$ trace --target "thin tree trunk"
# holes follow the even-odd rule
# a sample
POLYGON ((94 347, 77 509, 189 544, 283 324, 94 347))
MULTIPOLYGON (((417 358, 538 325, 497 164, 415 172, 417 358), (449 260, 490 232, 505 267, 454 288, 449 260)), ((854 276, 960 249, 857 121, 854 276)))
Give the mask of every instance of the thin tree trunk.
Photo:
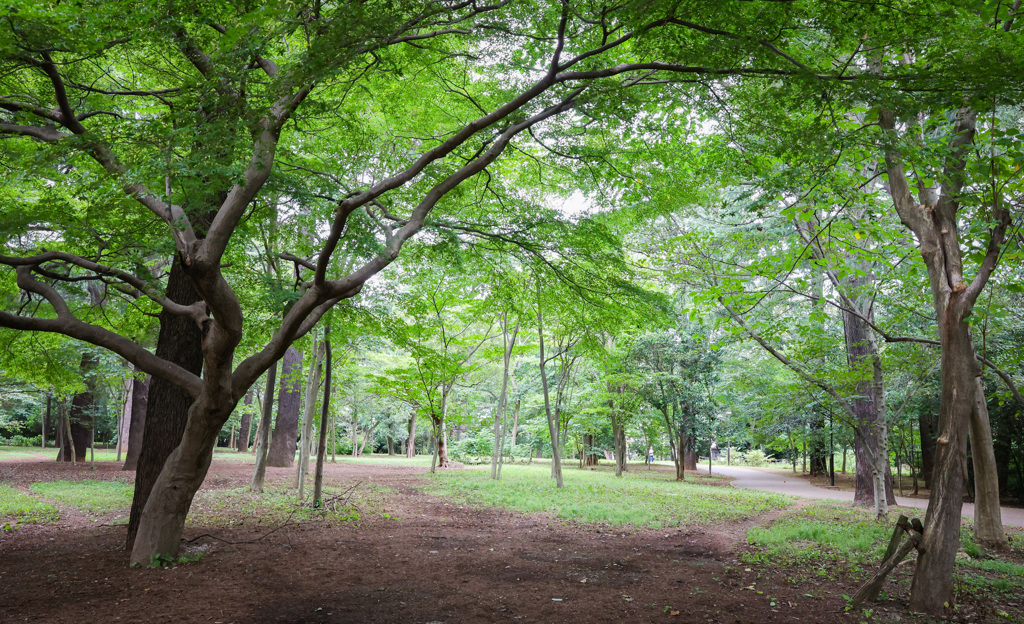
POLYGON ((120 463, 122 459, 122 452, 124 449, 124 442, 126 431, 126 426, 130 420, 134 381, 134 377, 129 377, 126 383, 126 387, 123 396, 122 409, 118 412, 117 429, 116 456, 116 462, 120 463))
POLYGON ((316 400, 319 388, 322 364, 322 359, 324 348, 322 344, 318 346, 314 340, 313 350, 314 356, 310 366, 305 396, 305 403, 300 441, 299 464, 297 474, 298 497, 300 502, 304 499, 305 478, 308 472, 314 416, 316 409, 316 400))
POLYGON ((418 413, 418 405, 413 405, 412 413, 409 422, 406 456, 409 458, 415 457, 416 452, 415 443, 418 413))
POLYGON ((48 426, 52 424, 52 392, 48 391, 46 394, 46 405, 43 417, 41 440, 41 445, 43 449, 46 449, 48 426))
POLYGON ((504 425, 506 417, 511 358, 515 343, 519 325, 517 321, 510 338, 509 334, 507 313, 503 313, 501 322, 503 345, 503 373, 501 390, 499 396, 494 426, 494 441, 491 466, 491 479, 500 479, 500 469, 503 457, 505 433, 504 425))
POLYGON ((266 384, 262 407, 262 412, 257 434, 256 447, 256 461, 252 480, 250 488, 252 492, 263 493, 267 463, 267 457, 269 448, 270 426, 272 418, 273 404, 273 395, 276 384, 278 362, 274 361, 267 373, 266 384))
POLYGON ((539 342, 539 362, 545 408, 552 450, 551 474, 556 481, 556 487, 560 488, 564 487, 558 444, 559 437, 558 424, 553 416, 550 403, 548 381, 545 363, 543 320, 540 298, 540 287, 538 282, 538 309, 537 313, 539 342))
POLYGON ((314 508, 318 508, 321 504, 323 473, 326 445, 326 435, 330 427, 329 421, 332 372, 332 352, 329 333, 330 325, 325 325, 323 342, 325 355, 324 364, 324 387, 320 418, 320 433, 318 442, 314 481, 313 504, 314 508))

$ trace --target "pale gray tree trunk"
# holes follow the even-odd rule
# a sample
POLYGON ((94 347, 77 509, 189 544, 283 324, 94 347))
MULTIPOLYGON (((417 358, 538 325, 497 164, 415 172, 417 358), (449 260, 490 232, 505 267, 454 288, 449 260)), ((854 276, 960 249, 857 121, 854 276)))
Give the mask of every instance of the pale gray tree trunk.
POLYGON ((998 484, 998 469, 995 458, 992 434, 983 382, 980 376, 975 378, 976 386, 975 403, 970 422, 970 444, 975 476, 975 541, 989 547, 1004 549, 1009 546, 1001 520, 1001 514, 998 484))
POLYGON ((315 415, 318 392, 319 388, 323 354, 324 348, 322 344, 318 347, 314 341, 313 351, 315 355, 310 366, 305 395, 305 404, 300 441, 299 462, 297 476, 298 497, 301 502, 304 497, 305 480, 308 469, 311 447, 312 429, 312 422, 315 415))
MULTIPOLYGON (((985 252, 973 279, 965 281, 958 224, 959 197, 976 125, 976 111, 960 110, 952 132, 943 177, 945 183, 937 203, 920 203, 912 196, 900 154, 892 147, 885 148, 885 164, 889 179, 889 191, 901 220, 917 237, 921 256, 928 271, 940 342, 942 390, 931 491, 922 544, 923 552, 919 557, 911 587, 910 609, 935 614, 943 613, 953 599, 955 557, 959 546, 960 524, 964 487, 964 470, 968 432, 973 414, 978 410, 978 378, 981 372, 972 340, 968 319, 978 298, 996 267, 1011 220, 1009 210, 995 202, 990 208, 993 220, 985 252)), ((893 112, 883 108, 879 114, 879 126, 891 139, 895 139, 896 118, 893 112)), ((987 440, 979 434, 979 446, 987 440)))
MULTIPOLYGON (((320 507, 323 483, 323 471, 326 452, 327 435, 330 429, 329 421, 332 374, 332 352, 330 340, 330 324, 324 328, 324 386, 320 418, 317 456, 315 468, 313 502, 314 509, 320 507)), ((335 443, 332 437, 332 448, 335 443)))
POLYGON ((556 487, 560 488, 564 487, 559 450, 559 438, 558 423, 552 412, 550 401, 544 346, 543 315, 541 309, 539 282, 538 283, 538 312, 537 310, 539 345, 539 363, 545 410, 552 449, 551 470, 551 475, 556 481, 556 487))
POLYGON ((491 479, 499 479, 504 455, 504 444, 506 429, 505 423, 507 414, 508 390, 512 352, 514 348, 519 327, 519 322, 517 321, 510 335, 509 333, 507 313, 503 313, 501 322, 503 345, 503 371, 502 384, 495 417, 494 432, 494 443, 491 466, 491 479))

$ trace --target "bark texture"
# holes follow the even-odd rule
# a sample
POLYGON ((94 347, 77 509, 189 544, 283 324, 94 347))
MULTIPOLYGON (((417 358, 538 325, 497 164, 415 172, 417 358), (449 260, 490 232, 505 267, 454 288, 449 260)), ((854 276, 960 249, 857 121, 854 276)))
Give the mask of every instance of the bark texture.
POLYGON ((301 395, 301 383, 299 377, 302 364, 302 353, 291 346, 282 357, 280 386, 276 422, 270 444, 267 461, 267 465, 275 467, 290 467, 294 464, 297 442, 301 395))
MULTIPOLYGON (((136 470, 135 487, 127 534, 127 551, 132 552, 142 514, 150 494, 168 458, 181 441, 193 400, 188 392, 159 377, 154 377, 150 383, 142 442, 136 470)), ((160 315, 160 328, 156 351, 158 357, 176 364, 198 376, 203 369, 202 333, 194 321, 187 317, 163 311, 160 315)), ((200 298, 183 268, 176 254, 169 274, 166 295, 173 302, 186 305, 197 302, 200 298)))

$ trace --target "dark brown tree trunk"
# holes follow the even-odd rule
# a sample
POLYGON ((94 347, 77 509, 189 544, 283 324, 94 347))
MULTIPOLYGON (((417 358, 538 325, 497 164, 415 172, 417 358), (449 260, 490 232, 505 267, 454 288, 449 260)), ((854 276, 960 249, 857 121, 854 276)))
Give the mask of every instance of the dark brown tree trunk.
MULTIPOLYGON (((872 457, 877 453, 885 453, 885 458, 878 464, 885 463, 884 477, 886 506, 895 504, 895 497, 892 488, 892 472, 888 457, 888 448, 879 435, 887 432, 884 421, 884 397, 880 396, 882 389, 871 380, 863 380, 857 384, 856 397, 850 402, 855 420, 853 424, 856 463, 854 504, 868 506, 875 505, 874 489, 875 477, 872 457)), ((848 361, 851 369, 861 370, 868 364, 877 363, 878 354, 871 328, 864 318, 849 311, 843 311, 844 336, 848 361)), ((855 281, 850 287, 857 288, 864 284, 855 281)))
POLYGON ((408 434, 406 456, 409 458, 413 458, 416 453, 415 443, 418 413, 417 412, 418 406, 414 405, 412 411, 409 421, 408 428, 408 434))
POLYGON ((596 439, 593 434, 583 434, 583 462, 584 466, 595 466, 599 465, 600 455, 595 449, 595 443, 596 439))
POLYGON ((960 319, 949 318, 949 313, 957 306, 951 301, 938 321, 942 343, 942 389, 940 416, 930 499, 924 525, 923 552, 919 557, 912 583, 911 609, 927 612, 936 612, 936 605, 952 604, 955 556, 960 544, 960 526, 964 492, 964 474, 969 424, 976 394, 975 379, 978 369, 968 324, 960 319))
POLYGON ((93 397, 91 393, 86 392, 76 394, 72 399, 68 417, 69 421, 70 443, 67 435, 63 436, 62 442, 63 452, 58 456, 67 462, 72 461, 71 454, 73 450, 75 461, 84 461, 88 449, 92 418, 91 411, 93 404, 93 397))
POLYGON ((295 453, 297 448, 298 426, 301 396, 301 384, 299 379, 302 363, 302 353, 291 346, 282 357, 280 385, 276 422, 270 444, 267 460, 267 465, 275 467, 291 467, 295 459, 295 453))
POLYGON ((71 461, 72 445, 76 461, 81 461, 85 459, 87 450, 90 445, 96 399, 96 390, 95 369, 97 365, 97 359, 89 354, 83 354, 80 363, 80 371, 86 386, 86 391, 76 394, 72 399, 69 416, 70 424, 70 442, 66 435, 63 441, 64 453, 60 454, 64 461, 71 461))
POLYGON ((125 462, 122 469, 130 471, 137 469, 139 459, 143 446, 144 432, 147 414, 148 400, 152 377, 148 375, 142 380, 134 378, 132 384, 132 403, 129 421, 125 462))
POLYGON ((251 435, 253 392, 251 389, 247 393, 244 401, 245 409, 240 418, 239 436, 237 441, 236 450, 239 452, 246 452, 249 447, 249 442, 251 435))
POLYGON ((816 416, 811 422, 810 426, 811 432, 811 440, 809 458, 810 475, 814 476, 828 475, 828 449, 826 444, 825 425, 824 417, 820 416, 816 416))
POLYGON ((612 406, 613 412, 612 423, 614 446, 614 452, 616 464, 616 476, 621 477, 623 473, 627 471, 626 454, 627 454, 625 434, 625 429, 623 425, 621 415, 614 415, 614 406, 612 406))
MULTIPOLYGON (((132 552, 141 516, 152 489, 168 457, 181 441, 193 400, 189 393, 158 377, 152 379, 150 385, 141 447, 136 470, 135 487, 127 534, 127 551, 132 552)), ((158 357, 173 363, 196 375, 202 374, 203 358, 201 347, 201 330, 191 318, 162 311, 160 315, 160 328, 156 351, 158 357)), ((175 254, 168 280, 166 295, 171 301, 186 305, 194 303, 200 299, 182 266, 179 257, 175 254)))
POLYGON ((43 413, 42 420, 41 445, 44 450, 46 448, 47 442, 48 427, 52 425, 52 393, 47 391, 46 400, 45 412, 43 413))

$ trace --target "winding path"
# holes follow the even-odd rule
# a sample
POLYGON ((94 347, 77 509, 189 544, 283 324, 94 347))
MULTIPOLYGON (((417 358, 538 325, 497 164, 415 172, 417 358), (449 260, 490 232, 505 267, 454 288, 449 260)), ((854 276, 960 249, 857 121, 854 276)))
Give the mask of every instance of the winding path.
MULTIPOLYGON (((802 498, 853 501, 853 493, 847 491, 831 490, 813 485, 801 478, 766 470, 728 466, 712 466, 712 473, 735 478, 731 485, 735 487, 786 494, 802 498)), ((1024 508, 1001 507, 1002 518, 1004 526, 1024 527, 1024 508)), ((927 509, 928 500, 896 496, 898 507, 916 508, 923 510, 927 509)), ((962 513, 964 517, 974 519, 974 504, 964 503, 962 513)))

